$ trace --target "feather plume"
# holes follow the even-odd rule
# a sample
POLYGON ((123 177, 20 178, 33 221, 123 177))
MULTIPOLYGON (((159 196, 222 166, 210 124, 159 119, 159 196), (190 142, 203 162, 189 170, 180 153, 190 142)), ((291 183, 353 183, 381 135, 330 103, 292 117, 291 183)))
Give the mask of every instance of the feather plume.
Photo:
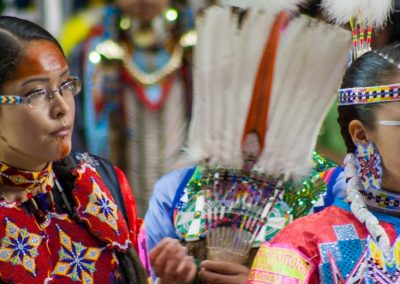
POLYGON ((389 17, 389 14, 393 11, 394 7, 394 0, 366 0, 366 3, 364 4, 365 8, 361 10, 360 19, 363 22, 376 28, 382 28, 386 23, 389 17))
POLYGON ((227 9, 214 6, 205 11, 204 16, 198 19, 197 30, 199 41, 195 49, 194 70, 194 87, 193 114, 190 126, 188 144, 186 150, 189 160, 197 162, 209 160, 215 164, 239 168, 242 162, 240 142, 252 89, 253 81, 257 71, 257 67, 273 17, 269 12, 261 12, 257 10, 251 10, 239 28, 237 16, 227 9))
POLYGON ((300 16, 291 21, 283 35, 276 64, 275 75, 272 92, 272 100, 268 124, 269 128, 266 134, 266 147, 259 160, 256 167, 263 172, 278 175, 283 173, 296 176, 304 175, 309 169, 312 154, 321 122, 333 99, 336 90, 339 86, 346 65, 348 51, 351 45, 351 38, 349 33, 342 29, 305 16, 300 16))
POLYGON ((389 14, 393 8, 393 0, 322 0, 321 5, 323 10, 323 14, 330 20, 338 24, 346 24, 350 19, 355 18, 362 22, 365 25, 370 25, 374 27, 379 28, 383 26, 386 22, 388 18, 389 14))

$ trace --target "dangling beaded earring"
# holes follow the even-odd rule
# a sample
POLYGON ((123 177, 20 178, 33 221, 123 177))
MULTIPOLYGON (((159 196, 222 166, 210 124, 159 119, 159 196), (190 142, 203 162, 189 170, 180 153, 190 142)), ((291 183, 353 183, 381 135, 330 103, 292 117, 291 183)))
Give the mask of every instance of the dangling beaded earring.
POLYGON ((355 152, 356 159, 355 159, 358 176, 360 177, 362 186, 364 192, 368 192, 369 189, 381 190, 382 178, 383 172, 381 162, 381 157, 377 149, 373 143, 370 142, 366 145, 361 143, 357 144, 357 148, 355 152))

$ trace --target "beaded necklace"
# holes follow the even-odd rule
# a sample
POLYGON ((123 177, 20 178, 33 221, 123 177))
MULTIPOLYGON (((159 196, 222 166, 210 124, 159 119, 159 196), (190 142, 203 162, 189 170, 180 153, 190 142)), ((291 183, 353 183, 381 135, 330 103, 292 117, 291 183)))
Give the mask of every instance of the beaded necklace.
MULTIPOLYGON (((54 197, 52 193, 53 185, 53 179, 49 177, 53 177, 52 163, 48 163, 43 170, 35 172, 19 169, 0 161, 0 185, 12 186, 14 187, 23 188, 26 194, 14 202, 20 206, 23 201, 29 201, 34 208, 35 212, 40 218, 44 218, 44 213, 39 207, 34 198, 32 191, 37 190, 39 198, 43 201, 48 196, 50 203, 50 210, 55 212, 55 204, 54 197)), ((2 192, 0 192, 0 201, 6 201, 2 192)))

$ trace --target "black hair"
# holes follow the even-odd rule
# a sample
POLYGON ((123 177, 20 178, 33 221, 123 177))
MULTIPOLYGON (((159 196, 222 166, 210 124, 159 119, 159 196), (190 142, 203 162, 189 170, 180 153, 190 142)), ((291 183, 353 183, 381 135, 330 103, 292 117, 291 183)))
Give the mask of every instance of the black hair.
POLYGON ((33 22, 15 17, 7 16, 0 16, 0 89, 6 81, 11 79, 24 53, 24 49, 29 42, 35 40, 46 40, 55 44, 64 55, 62 48, 56 39, 47 31, 33 22))
MULTIPOLYGON (((400 70, 397 65, 400 63, 400 44, 395 44, 373 51, 368 52, 356 59, 346 71, 342 83, 341 88, 348 88, 374 86, 393 84, 396 76, 400 76, 400 70)), ((341 131, 342 136, 346 145, 347 152, 354 152, 355 146, 348 130, 349 123, 353 120, 359 120, 369 129, 374 130, 375 114, 375 110, 380 107, 380 104, 373 104, 364 104, 344 106, 339 106, 338 109, 339 114, 338 121, 341 131)))

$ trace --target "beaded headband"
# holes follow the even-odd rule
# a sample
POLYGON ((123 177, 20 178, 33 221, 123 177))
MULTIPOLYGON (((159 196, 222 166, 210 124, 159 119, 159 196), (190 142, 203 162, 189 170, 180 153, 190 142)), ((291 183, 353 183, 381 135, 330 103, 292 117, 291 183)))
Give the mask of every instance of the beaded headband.
POLYGON ((359 104, 378 103, 383 102, 396 101, 400 100, 400 83, 380 86, 364 87, 349 88, 343 89, 339 89, 339 105, 352 105, 359 104))

